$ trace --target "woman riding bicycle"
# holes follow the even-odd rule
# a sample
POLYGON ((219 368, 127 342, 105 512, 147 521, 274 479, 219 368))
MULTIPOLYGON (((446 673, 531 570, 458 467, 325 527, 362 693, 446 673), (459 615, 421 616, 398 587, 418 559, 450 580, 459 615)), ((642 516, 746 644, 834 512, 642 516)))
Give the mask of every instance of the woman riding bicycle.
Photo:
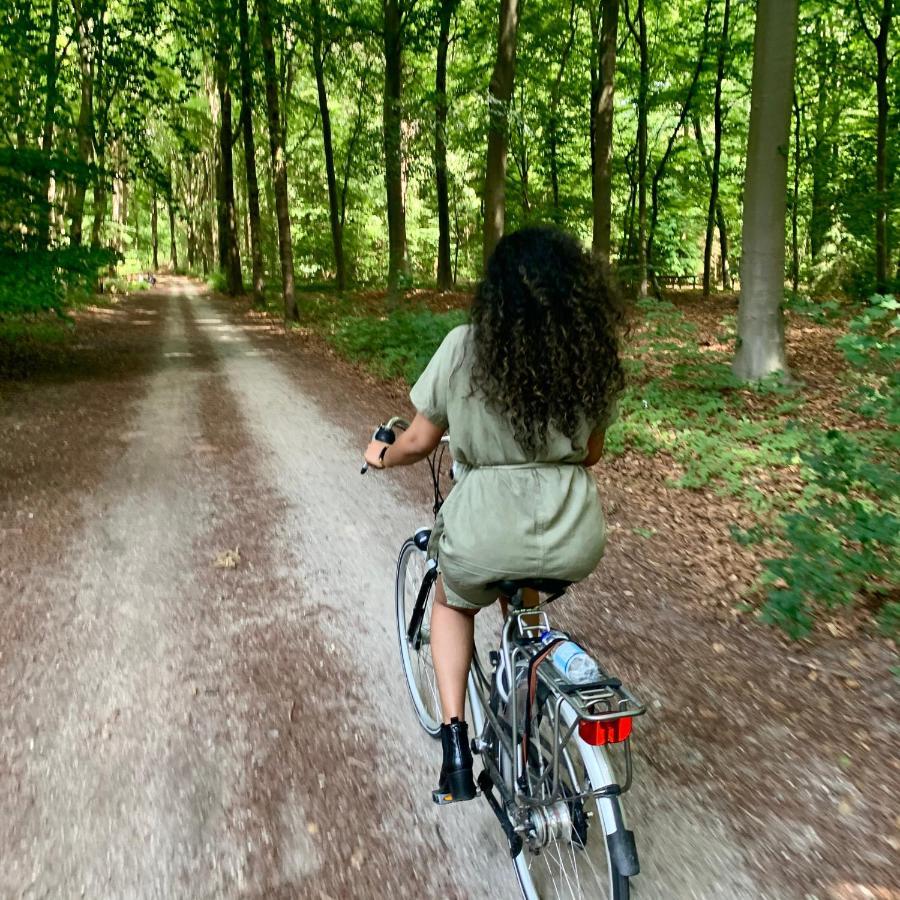
POLYGON ((601 264, 572 237, 553 228, 526 228, 502 238, 490 258, 470 309, 471 324, 450 331, 409 395, 418 415, 392 445, 372 441, 365 452, 368 464, 379 469, 411 464, 429 456, 449 428, 451 450, 456 466, 456 486, 439 512, 429 543, 429 555, 438 559, 440 576, 431 621, 431 649, 442 709, 443 765, 434 799, 446 801, 451 774, 456 788, 452 801, 476 796, 465 714, 466 682, 474 647, 474 615, 499 597, 491 584, 503 579, 542 578, 575 581, 590 575, 604 552, 606 529, 596 485, 587 468, 598 462, 624 379, 619 350, 625 311, 601 264))

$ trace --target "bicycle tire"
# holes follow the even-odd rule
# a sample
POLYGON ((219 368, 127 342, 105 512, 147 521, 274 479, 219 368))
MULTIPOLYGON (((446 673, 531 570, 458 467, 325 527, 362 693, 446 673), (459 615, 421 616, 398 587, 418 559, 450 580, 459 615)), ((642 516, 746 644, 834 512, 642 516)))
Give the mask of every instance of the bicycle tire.
POLYGON ((442 719, 436 681, 430 651, 430 622, 434 590, 433 585, 428 597, 422 628, 424 641, 418 650, 410 645, 407 634, 411 615, 427 568, 425 555, 411 538, 403 544, 398 559, 395 587, 395 605, 401 663, 409 692, 418 721, 424 730, 433 738, 439 738, 442 719))
MULTIPOLYGON (((551 870, 549 879, 540 877, 541 872, 535 869, 538 855, 525 846, 513 861, 513 867, 524 900, 547 900, 552 897, 570 900, 630 900, 630 879, 619 872, 611 855, 605 831, 602 826, 602 813, 597 800, 590 799, 593 815, 587 841, 577 852, 590 851, 603 859, 605 871, 599 879, 595 870, 590 884, 582 886, 577 878, 578 889, 573 891, 571 878, 563 877, 566 884, 556 883, 551 870)), ((569 748, 576 748, 587 775, 592 785, 608 784, 612 779, 609 763, 602 748, 586 744, 575 734, 569 742, 569 748)), ((505 778, 509 777, 510 760, 507 754, 501 751, 500 769, 505 778)), ((572 726, 576 714, 564 703, 561 711, 567 726, 572 726)), ((601 801, 606 804, 618 804, 618 797, 601 801)), ((577 851, 571 850, 573 859, 577 851)))

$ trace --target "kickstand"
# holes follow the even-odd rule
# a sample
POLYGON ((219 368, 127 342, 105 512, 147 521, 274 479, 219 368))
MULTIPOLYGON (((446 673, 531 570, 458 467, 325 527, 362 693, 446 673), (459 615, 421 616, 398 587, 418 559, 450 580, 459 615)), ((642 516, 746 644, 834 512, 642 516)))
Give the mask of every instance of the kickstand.
POLYGON ((521 836, 516 832, 507 814, 493 792, 494 784, 487 770, 482 770, 477 779, 478 786, 498 820, 507 838, 509 846, 511 859, 515 859, 521 851, 523 844, 521 836))

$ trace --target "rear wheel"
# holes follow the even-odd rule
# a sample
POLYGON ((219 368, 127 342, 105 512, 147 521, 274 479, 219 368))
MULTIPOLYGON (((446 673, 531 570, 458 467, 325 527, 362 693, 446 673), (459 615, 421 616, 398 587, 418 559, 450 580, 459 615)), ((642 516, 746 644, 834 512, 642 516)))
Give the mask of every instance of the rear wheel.
POLYGON ((410 694, 418 720, 424 729, 433 737, 439 738, 442 718, 436 679, 431 653, 430 632, 434 593, 433 582, 428 593, 417 646, 411 645, 408 636, 409 625, 420 589, 428 571, 428 564, 425 553, 410 539, 402 546, 398 561, 395 591, 398 634, 401 660, 410 694))
MULTIPOLYGON (((522 850, 513 863, 523 897, 527 900, 546 900, 553 897, 562 900, 628 900, 630 894, 629 879, 618 871, 610 854, 599 803, 594 797, 568 801, 562 799, 548 808, 539 808, 530 814, 530 827, 522 850)), ((596 788, 608 784, 613 779, 603 750, 583 743, 575 733, 560 754, 560 780, 564 796, 575 797, 589 787, 596 788)), ((551 711, 545 703, 538 733, 532 741, 528 773, 533 795, 550 797, 547 782, 540 786, 541 779, 552 767, 554 730, 551 711)), ((565 734, 574 721, 575 713, 563 703, 561 733, 565 734)), ((505 779, 509 778, 510 759, 505 752, 501 752, 501 769, 505 779)))

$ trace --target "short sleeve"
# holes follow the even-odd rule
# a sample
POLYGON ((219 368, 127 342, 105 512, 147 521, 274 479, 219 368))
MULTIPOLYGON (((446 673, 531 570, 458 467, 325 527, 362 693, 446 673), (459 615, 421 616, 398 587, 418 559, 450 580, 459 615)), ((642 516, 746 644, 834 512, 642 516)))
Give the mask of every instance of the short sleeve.
POLYGON ((462 326, 453 330, 447 335, 410 392, 410 399, 417 411, 437 427, 445 430, 449 427, 448 414, 448 405, 451 375, 456 363, 460 342, 466 328, 462 326))

